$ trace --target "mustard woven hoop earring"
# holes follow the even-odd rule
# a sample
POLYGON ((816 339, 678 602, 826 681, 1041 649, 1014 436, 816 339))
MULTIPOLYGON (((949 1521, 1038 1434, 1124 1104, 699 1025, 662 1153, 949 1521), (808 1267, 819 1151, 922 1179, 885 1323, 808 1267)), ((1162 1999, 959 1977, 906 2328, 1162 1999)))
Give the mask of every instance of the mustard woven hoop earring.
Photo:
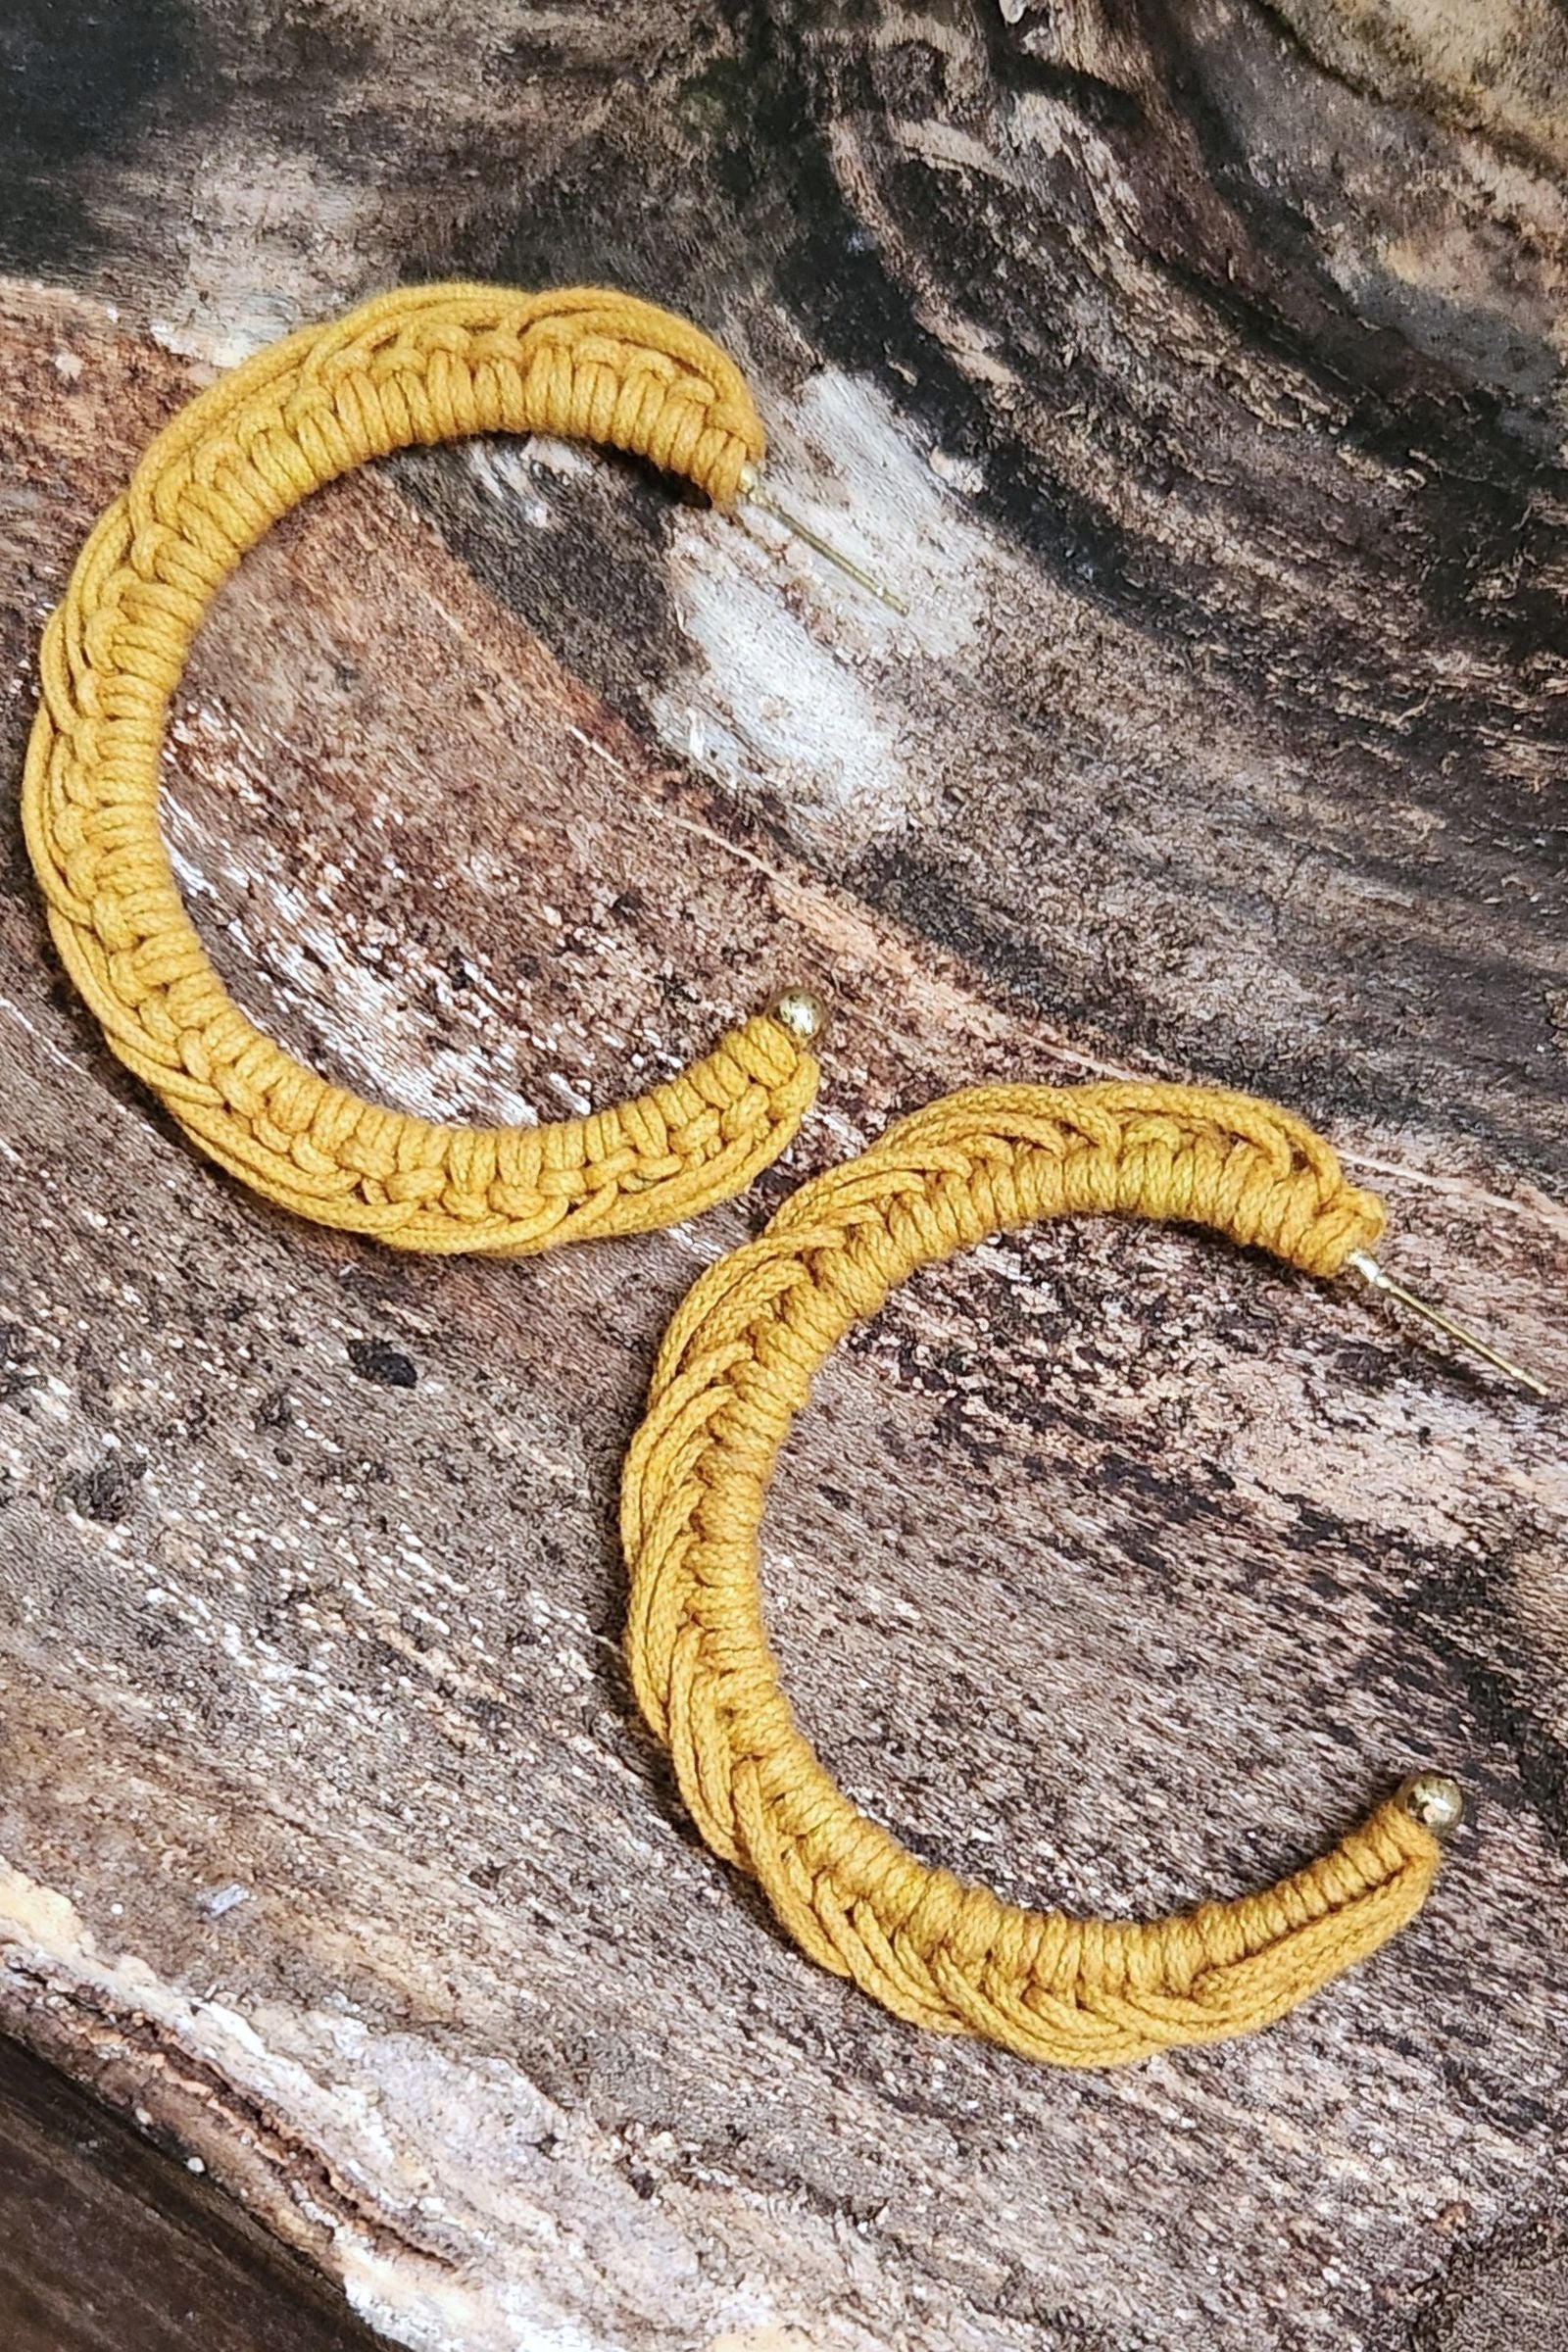
POLYGON ((666 1334, 623 1479, 622 1533, 631 1578, 628 1654, 637 1696, 653 1732, 670 1750, 685 1800, 710 1847, 759 1878, 781 1923, 810 1956, 918 2026, 982 2035, 1023 2055, 1066 2065, 1102 2066, 1260 2028, 1379 1945, 1422 1904, 1461 1799, 1444 1775, 1418 1775, 1322 1858, 1266 1891, 1151 1924, 1076 1919, 1019 1909, 916 1859, 843 1795, 796 1726, 764 1636, 759 1573, 759 1531, 776 1453, 822 1359, 914 1269, 1034 1219, 1095 1211, 1196 1222, 1320 1277, 1336 1274, 1382 1230, 1382 1203, 1347 1183, 1331 1149, 1299 1120, 1247 1096, 1177 1086, 1103 1085, 1060 1090, 1020 1087, 958 1093, 894 1127, 872 1151, 803 1187, 756 1241, 721 1259, 696 1283, 666 1334))
POLYGON ((119 1056, 154 1089, 192 1141, 269 1199, 300 1214, 411 1250, 526 1254, 574 1238, 643 1231, 695 1213, 742 1189, 786 1147, 814 1093, 818 1074, 808 1049, 822 1016, 809 992, 793 989, 673 1080, 621 1106, 547 1126, 490 1129, 427 1123, 329 1085, 265 1037, 230 1001, 182 907, 157 822, 159 764, 170 700, 217 589, 265 531, 316 487, 397 448, 482 433, 546 431, 611 444, 686 477, 721 507, 732 502, 763 450, 762 430, 741 374, 720 349, 686 321, 634 299, 590 288, 531 296, 464 283, 396 292, 265 351, 192 401, 159 437, 88 540, 41 644, 42 692, 23 786, 25 833, 60 954, 119 1056))

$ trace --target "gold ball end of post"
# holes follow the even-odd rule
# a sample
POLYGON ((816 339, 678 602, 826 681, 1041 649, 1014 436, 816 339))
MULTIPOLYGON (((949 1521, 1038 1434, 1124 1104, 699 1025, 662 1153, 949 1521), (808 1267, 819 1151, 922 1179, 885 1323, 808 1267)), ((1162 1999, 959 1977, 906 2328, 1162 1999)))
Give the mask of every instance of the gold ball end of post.
POLYGON ((1464 1797, 1459 1782, 1447 1775, 1432 1770, 1410 1776, 1400 1784, 1396 1799, 1411 1817, 1442 1841, 1450 1838, 1464 1816, 1464 1797))
POLYGON ((769 1016, 800 1046, 809 1046, 824 1030, 828 1017, 827 1006, 823 999, 813 991, 804 986, 793 986, 781 992, 768 1007, 769 1016))

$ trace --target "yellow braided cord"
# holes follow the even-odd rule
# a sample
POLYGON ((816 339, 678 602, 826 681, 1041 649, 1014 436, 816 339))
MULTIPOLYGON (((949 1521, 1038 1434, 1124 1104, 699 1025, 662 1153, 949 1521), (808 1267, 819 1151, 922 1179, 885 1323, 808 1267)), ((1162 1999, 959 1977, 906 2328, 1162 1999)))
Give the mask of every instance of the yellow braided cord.
POLYGON ((816 1088, 816 1064, 779 1022, 760 1015, 727 1035, 712 1054, 638 1100, 579 1120, 487 1130, 431 1123, 372 1104, 320 1079, 263 1035, 230 1001, 182 907, 158 825, 159 764, 170 701, 213 597, 248 548, 315 487, 398 448, 492 431, 564 434, 612 445, 684 476, 723 505, 763 450, 762 432, 744 381, 726 355, 689 323, 632 298, 589 288, 529 296, 499 287, 457 284, 398 291, 268 349, 195 398, 163 431, 88 539, 41 645, 42 692, 23 785, 25 833, 61 956, 119 1056, 153 1088, 194 1142, 270 1200, 319 1221, 413 1250, 525 1254, 570 1239, 644 1230, 694 1214, 744 1188, 788 1143, 816 1088))
POLYGON ((623 1479, 622 1535, 631 1577, 628 1658, 641 1709, 672 1756, 684 1798, 710 1847, 759 1878, 780 1921, 809 1955, 918 2026, 984 2035, 1027 2057, 1094 2067, 1259 2028, 1378 1946, 1419 1908, 1437 1869, 1438 1840, 1399 1804, 1389 1800, 1329 1853, 1266 1891, 1151 1924, 1076 1919, 1022 1910, 919 1861, 846 1799, 796 1726, 765 1638, 760 1582, 760 1528, 776 1454, 823 1358, 914 1269, 1038 1218, 1100 1211, 1194 1222, 1325 1277, 1382 1230, 1382 1203, 1348 1184, 1330 1148, 1299 1120, 1247 1096, 1178 1086, 1098 1085, 1064 1090, 1015 1086, 956 1094, 894 1127, 872 1151, 803 1187, 756 1241, 721 1259, 693 1288, 666 1334, 623 1479))

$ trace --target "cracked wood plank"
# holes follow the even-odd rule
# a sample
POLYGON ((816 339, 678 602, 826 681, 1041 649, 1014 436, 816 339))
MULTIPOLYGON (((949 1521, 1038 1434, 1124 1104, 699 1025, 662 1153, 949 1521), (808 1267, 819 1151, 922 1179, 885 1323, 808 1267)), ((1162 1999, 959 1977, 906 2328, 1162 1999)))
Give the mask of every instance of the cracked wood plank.
POLYGON ((1009 2352, 1015 2347, 1470 2345, 1500 2325, 1561 2335, 1568 1840, 1563 1419, 1416 1349, 1371 1310, 1185 1236, 1090 1225, 1012 1241, 921 1280, 827 1370, 768 1522, 771 1624, 805 1723, 855 1794, 919 1849, 1025 1898, 1126 1911, 1171 1906, 1288 1868, 1416 1759, 1459 1769, 1476 1814, 1426 1918, 1374 1966, 1264 2038, 1079 2082, 911 2034, 808 1966, 688 1832, 620 1676, 615 1472, 661 1326, 696 1271, 801 1177, 945 1087, 990 1077, 1170 1071, 1250 1085, 1298 1104, 1392 1200, 1400 1265, 1563 1383, 1563 1175, 1561 64, 1546 5, 1244 5, 552 13, 413 0, 393 32, 362 0, 135 0, 106 20, 27 6, 0 35, 11 202, 0 212, 5 740, 20 760, 36 631, 82 534, 150 433, 211 367, 398 275, 613 276, 700 317, 752 370, 787 494, 908 598, 906 623, 767 532, 721 523, 625 466, 545 444, 420 453, 324 492, 250 559, 203 634, 172 731, 169 830, 197 919, 241 1002, 321 1067, 433 1115, 548 1115, 644 1084, 795 976, 835 996, 822 1101, 782 1169, 694 1229, 515 1266, 405 1261, 276 1217, 192 1158, 106 1053, 51 963, 13 818, 0 912, 5 1267, 0 2021, 225 2184, 394 2339, 416 2347, 1009 2352))
POLYGON ((9 2352, 373 2352, 380 2341, 352 2319, 327 2280, 285 2253, 236 2203, 202 2180, 199 2157, 180 2162, 151 2146, 135 2122, 117 2119, 94 2097, 10 2041, 0 2043, 0 2314, 9 2352))

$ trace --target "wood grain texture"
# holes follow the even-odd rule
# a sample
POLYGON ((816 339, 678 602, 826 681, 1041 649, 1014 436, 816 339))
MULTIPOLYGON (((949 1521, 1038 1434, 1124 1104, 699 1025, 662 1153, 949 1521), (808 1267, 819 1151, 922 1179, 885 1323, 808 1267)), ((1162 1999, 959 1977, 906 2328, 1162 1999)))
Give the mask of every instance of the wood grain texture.
POLYGON ((201 637, 169 760, 169 832, 201 929, 245 1007, 318 1065, 426 1114, 544 1117, 646 1083, 796 976, 834 994, 823 1100, 783 1167, 695 1229, 516 1266, 409 1262, 275 1217, 193 1159, 115 1064, 53 966, 13 820, 0 908, 5 1279, 0 2023, 194 2155, 396 2340, 441 2352, 1423 2346, 1568 2342, 1561 2221, 1568 2092, 1568 1603, 1563 1419, 1411 1346, 1375 1311, 1188 1236, 1087 1225, 1005 1244, 919 1281, 830 1368, 794 1443, 767 1532, 770 1621, 802 1718, 855 1796, 917 1848, 1019 1897, 1130 1913, 1253 1883, 1297 1863, 1413 1762, 1459 1770, 1475 1811, 1427 1916, 1373 1966, 1263 2038, 1079 2081, 912 2034, 806 1964, 689 1834, 621 1678, 615 1476, 660 1329, 694 1273, 800 1178, 950 1085, 1127 1070, 1225 1079, 1292 1102, 1391 1200, 1396 1261, 1563 1387, 1564 1217, 1562 63, 1549 0, 1327 0, 602 10, 132 0, 111 14, 25 0, 0 31, 5 743, 20 760, 37 630, 83 533, 156 425, 214 364, 389 280, 456 270, 535 282, 606 275, 691 312, 748 366, 772 434, 779 489, 908 597, 905 623, 759 526, 723 524, 624 466, 543 444, 421 454, 324 492, 249 561, 201 637))

